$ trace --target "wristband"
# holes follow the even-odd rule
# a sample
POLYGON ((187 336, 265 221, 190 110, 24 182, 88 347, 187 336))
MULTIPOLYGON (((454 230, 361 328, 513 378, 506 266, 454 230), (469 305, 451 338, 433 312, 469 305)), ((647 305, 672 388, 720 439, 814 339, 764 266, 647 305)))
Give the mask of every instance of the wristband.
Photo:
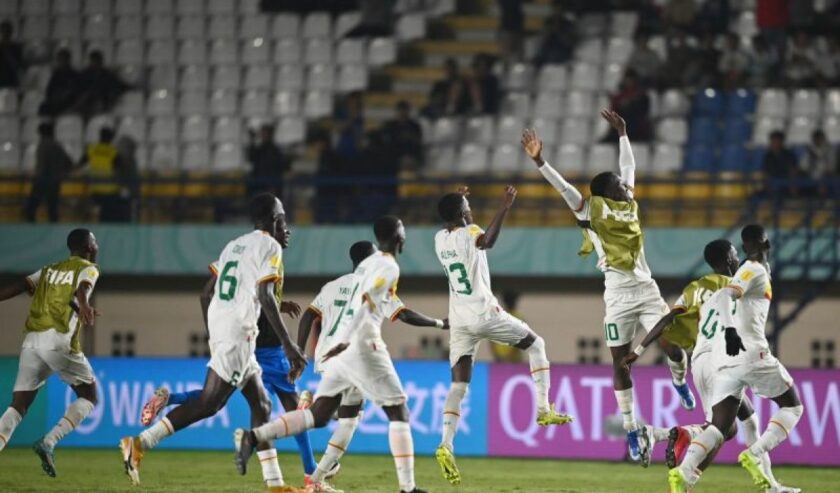
POLYGON ((438 328, 443 328, 445 325, 443 320, 439 319, 435 319, 435 327, 438 328))
POLYGON ((637 356, 642 356, 646 349, 642 344, 641 344, 637 346, 633 351, 637 356))

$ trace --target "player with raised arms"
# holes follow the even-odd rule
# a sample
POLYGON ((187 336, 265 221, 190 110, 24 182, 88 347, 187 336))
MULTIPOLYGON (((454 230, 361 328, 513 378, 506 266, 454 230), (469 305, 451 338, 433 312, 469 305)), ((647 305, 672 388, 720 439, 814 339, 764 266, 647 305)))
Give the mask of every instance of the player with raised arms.
POLYGON ((20 354, 18 371, 13 390, 12 402, 0 418, 0 450, 3 450, 35 399, 39 390, 52 374, 58 374, 61 380, 72 388, 77 397, 67 408, 64 415, 52 429, 33 445, 34 452, 40 457, 43 471, 52 478, 57 474, 53 449, 61 439, 76 428, 93 410, 97 402, 97 385, 91 366, 81 349, 80 336, 82 326, 93 326, 97 313, 89 302, 99 276, 99 270, 95 263, 98 252, 98 245, 94 234, 86 229, 73 229, 66 238, 70 255, 67 259, 47 265, 30 275, 0 289, 0 302, 27 292, 33 297, 24 329, 26 333, 20 354))
MULTIPOLYGON (((332 346, 332 341, 341 340, 354 314, 361 306, 361 297, 351 298, 353 288, 358 281, 355 271, 359 264, 378 250, 370 241, 360 241, 352 245, 349 252, 354 271, 344 275, 324 285, 319 293, 302 316, 299 324, 298 345, 305 348, 310 334, 314 330, 318 337, 315 349, 315 373, 323 373, 321 361, 332 346)), ((337 414, 338 424, 327 444, 327 448, 311 478, 311 490, 317 492, 343 493, 326 482, 338 466, 338 462, 345 452, 360 421, 363 402, 363 396, 359 390, 355 388, 344 392, 337 414)), ((422 327, 436 327, 448 330, 447 320, 433 319, 405 307, 398 297, 394 295, 385 312, 392 321, 398 319, 407 324, 422 327)))
MULTIPOLYGON (((597 266, 605 275, 605 304, 604 333, 613 361, 615 397, 622 415, 631 458, 648 467, 652 448, 651 433, 636 420, 631 375, 621 361, 629 352, 639 324, 649 332, 668 310, 646 260, 637 203, 634 199, 635 163, 624 119, 614 111, 604 110, 600 114, 618 132, 620 153, 619 160, 620 176, 612 172, 599 173, 590 182, 591 196, 585 200, 577 189, 566 181, 542 156, 542 143, 533 129, 523 131, 522 146, 547 181, 558 190, 572 211, 583 231, 583 244, 579 253, 584 256, 596 251, 598 256, 597 266)), ((687 357, 684 350, 672 345, 665 348, 674 386, 684 408, 691 410, 695 407, 694 398, 685 380, 687 357)))
POLYGON ((504 311, 492 291, 487 253, 496 243, 506 216, 514 202, 517 192, 513 186, 507 186, 504 192, 501 206, 485 232, 474 223, 467 195, 467 189, 445 195, 438 203, 439 215, 446 225, 435 235, 435 251, 449 281, 450 291, 449 305, 451 386, 444 405, 442 442, 435 452, 444 477, 453 485, 460 484, 461 476, 454 457, 454 440, 461 412, 461 403, 466 395, 471 378, 475 355, 481 342, 487 340, 515 347, 527 353, 536 392, 536 422, 542 426, 564 424, 573 420, 569 416, 557 413, 548 397, 550 385, 550 364, 546 355, 544 339, 531 330, 528 325, 504 311))
POLYGON ((786 439, 802 416, 803 407, 790 374, 772 353, 765 334, 765 327, 772 296, 772 289, 768 263, 770 244, 763 226, 752 224, 740 231, 747 260, 734 275, 731 283, 717 292, 703 304, 700 315, 700 328, 693 358, 697 365, 693 369, 712 384, 707 405, 711 406, 711 424, 692 441, 681 464, 669 471, 668 479, 672 493, 689 492, 699 480, 702 472, 699 466, 724 442, 724 436, 733 426, 747 387, 757 394, 770 399, 779 406, 763 434, 738 456, 738 460, 749 473, 757 486, 766 491, 797 491, 777 484, 770 471, 769 452, 786 439))
POLYGON ((361 262, 355 272, 358 277, 346 306, 352 306, 355 298, 360 297, 362 302, 342 336, 320 361, 325 364, 313 405, 309 409, 296 411, 282 416, 278 420, 250 430, 236 430, 239 445, 236 455, 237 468, 242 471, 253 452, 255 444, 264 440, 287 437, 309 429, 324 427, 341 405, 343 394, 358 388, 363 397, 382 407, 389 420, 389 441, 397 472, 398 482, 403 493, 423 493, 414 482, 414 450, 405 393, 381 334, 381 325, 393 305, 399 279, 399 266, 396 259, 403 249, 406 240, 403 222, 395 216, 383 216, 375 222, 374 231, 380 250, 361 262))
MULTIPOLYGON (((285 213, 281 202, 273 194, 264 193, 253 197, 250 206, 250 215, 256 229, 229 242, 222 251, 218 261, 221 271, 215 282, 214 294, 208 308, 207 317, 211 357, 204 386, 198 399, 178 406, 137 437, 126 437, 119 441, 126 473, 133 484, 139 484, 139 468, 144 453, 153 448, 166 437, 221 410, 235 390, 239 389, 248 402, 253 427, 270 421, 271 404, 260 377, 262 371, 255 357, 259 315, 264 313, 282 344, 292 366, 289 377, 296 378, 306 365, 305 357, 290 337, 280 314, 276 296, 276 284, 281 280, 282 248, 275 239, 286 227, 285 213)), ((270 440, 261 440, 256 446, 259 452, 264 480, 270 491, 298 491, 285 486, 273 444, 270 440)))

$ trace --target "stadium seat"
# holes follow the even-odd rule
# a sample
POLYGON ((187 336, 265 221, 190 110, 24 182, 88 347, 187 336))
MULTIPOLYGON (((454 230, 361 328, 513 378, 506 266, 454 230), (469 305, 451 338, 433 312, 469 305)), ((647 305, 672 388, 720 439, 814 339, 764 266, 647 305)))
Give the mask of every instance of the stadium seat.
POLYGON ((788 144, 795 145, 802 144, 802 145, 810 143, 812 134, 817 127, 817 123, 815 119, 804 117, 796 117, 791 120, 787 129, 786 136, 786 140, 788 144))
POLYGON ((177 58, 179 64, 205 64, 208 58, 207 53, 207 45, 204 41, 186 40, 181 42, 180 41, 177 58))
POLYGON ((840 116, 840 88, 833 88, 835 89, 830 89, 825 92, 824 112, 824 116, 840 116))
POLYGON ((397 49, 395 41, 391 38, 373 38, 368 45, 368 64, 372 66, 380 66, 395 62, 397 55, 397 49))
POLYGON ((228 90, 220 89, 212 92, 210 98, 210 114, 214 116, 226 116, 235 115, 238 111, 238 95, 236 91, 232 90, 228 90))
POLYGON ((178 21, 178 28, 176 32, 177 39, 205 40, 206 36, 206 18, 201 15, 192 15, 188 16, 180 17, 178 21))
POLYGON ((182 91, 179 96, 178 101, 178 113, 181 115, 204 115, 208 113, 208 99, 205 91, 182 91))
POLYGON ((486 172, 489 167, 489 158, 487 148, 480 144, 472 144, 468 143, 461 146, 458 158, 458 164, 457 171, 462 174, 477 174, 486 172))
POLYGON ((820 94, 818 91, 810 89, 798 89, 793 92, 790 105, 790 117, 804 117, 815 118, 819 117, 822 110, 822 103, 820 94))
POLYGON ((271 109, 270 105, 269 92, 262 90, 253 90, 243 93, 240 111, 244 117, 264 117, 269 115, 271 109))
MULTIPOLYGON (((147 17, 145 32, 146 38, 150 40, 160 40, 164 41, 171 40, 174 34, 174 17, 169 15, 157 15, 147 17)), ((161 2, 165 4, 169 2, 161 2)))
POLYGON ((247 15, 240 17, 239 27, 238 32, 240 39, 266 38, 269 33, 269 22, 270 16, 263 14, 258 14, 256 15, 247 15))
MULTIPOLYGON (((707 117, 698 117, 691 120, 688 142, 693 146, 716 146, 720 138, 720 130, 718 126, 717 120, 707 117)), ((677 141, 672 143, 682 143, 677 141)))
POLYGON ((474 116, 467 119, 464 124, 463 137, 463 141, 469 143, 478 143, 486 145, 491 145, 494 141, 494 124, 493 117, 489 116, 474 116))
POLYGON ((301 28, 301 35, 305 38, 317 38, 328 39, 332 37, 332 31, 331 20, 329 14, 323 12, 309 13, 304 19, 301 28))
POLYGON ((749 142, 752 134, 752 127, 749 121, 744 118, 735 116, 728 118, 725 122, 723 134, 723 140, 726 145, 743 145, 749 142))
POLYGON ((179 157, 179 151, 177 145, 170 143, 166 143, 164 144, 158 144, 153 146, 148 159, 147 166, 148 169, 157 170, 174 170, 178 169, 179 157))
POLYGON ((314 90, 318 90, 326 92, 332 92, 336 84, 335 79, 335 71, 332 65, 322 64, 310 65, 307 69, 306 88, 314 90))
POLYGON ((4 2, 0 2, 0 16, 5 17, 12 17, 17 16, 19 12, 19 8, 17 0, 11 0, 4 2))
POLYGON ((445 145, 447 146, 436 146, 431 148, 428 153, 429 169, 432 171, 449 174, 458 166, 458 158, 456 149, 452 146, 445 145))
MULTIPOLYGON (((55 124, 55 136, 57 141, 64 143, 81 143, 83 140, 83 122, 80 117, 73 115, 65 115, 56 119, 55 124)), ((0 138, 0 140, 17 140, 15 139, 6 139, 0 138)))
POLYGON ((127 116, 119 119, 119 122, 116 129, 118 136, 128 136, 142 145, 147 141, 147 123, 145 118, 140 116, 127 116))
POLYGON ((618 163, 618 153, 616 144, 596 144, 592 146, 589 151, 589 156, 587 168, 587 172, 593 175, 607 171, 616 171, 618 163))
POLYGON ((188 65, 180 68, 179 79, 179 88, 183 90, 207 90, 209 86, 208 68, 204 65, 188 65))
POLYGON ((693 101, 692 112, 694 116, 700 116, 714 118, 718 118, 722 115, 724 108, 724 99, 721 92, 711 88, 707 88, 698 91, 695 95, 693 101))
POLYGON ((301 143, 305 140, 306 128, 305 122, 302 118, 294 117, 287 117, 281 119, 275 130, 275 139, 278 144, 283 145, 289 145, 301 143))
POLYGON ((303 51, 299 42, 297 39, 280 39, 275 45, 273 60, 275 63, 282 64, 298 64, 301 60, 303 51))
POLYGON ((42 40, 50 38, 51 29, 49 17, 43 16, 33 16, 32 15, 24 18, 21 25, 20 35, 23 41, 42 40))
POLYGON ((203 15, 205 12, 205 0, 177 0, 176 6, 176 10, 177 14, 181 16, 186 15, 203 15))
POLYGON ((43 94, 37 90, 25 90, 22 94, 20 106, 18 110, 22 116, 33 116, 37 115, 39 107, 43 98, 43 94))
POLYGON ((624 75, 625 70, 623 65, 612 63, 614 64, 609 64, 603 67, 603 72, 601 78, 600 88, 610 93, 617 91, 624 75))
POLYGON ((591 118, 593 111, 593 98, 591 93, 579 91, 570 91, 567 95, 565 107, 563 114, 564 117, 579 117, 587 119, 591 118))
POLYGON ((331 64, 333 59, 332 46, 330 40, 316 38, 307 41, 304 50, 304 62, 309 65, 314 64, 331 64))
POLYGON ((148 85, 152 90, 165 89, 174 90, 177 84, 178 71, 176 66, 170 64, 165 65, 160 65, 152 67, 149 71, 148 81, 148 85))
MULTIPOLYGON (((114 0, 114 13, 119 16, 130 15, 138 15, 143 13, 144 3, 136 0, 114 0)), ((179 0, 182 2, 190 0, 179 0)), ((191 0, 196 2, 201 0, 191 0)))
POLYGON ((270 60, 270 44, 265 38, 255 38, 244 42, 243 41, 241 48, 242 62, 247 65, 260 65, 267 64, 270 60))
POLYGON ((522 132, 525 127, 525 123, 523 119, 513 116, 503 116, 498 119, 493 143, 500 146, 508 144, 513 145, 518 145, 521 139, 522 132))
POLYGON ((567 119, 562 121, 561 125, 560 140, 561 144, 570 144, 584 146, 589 144, 591 139, 590 132, 591 128, 587 125, 581 125, 580 122, 574 119, 567 119))
POLYGON ((143 18, 138 15, 130 15, 126 16, 121 16, 116 19, 114 31, 114 36, 118 39, 123 40, 140 41, 144 39, 144 25, 143 18))
POLYGON ((743 10, 738 15, 738 17, 735 23, 733 31, 743 38, 751 38, 759 32, 757 24, 755 11, 749 10, 743 10))
POLYGON ((271 89, 273 86, 272 75, 272 67, 266 63, 262 65, 255 65, 249 66, 245 69, 244 82, 243 88, 246 90, 261 89, 271 89))
POLYGON ((549 64, 543 66, 539 72, 537 83, 537 89, 539 92, 550 91, 564 91, 567 87, 567 71, 565 65, 549 64))
POLYGON ((552 92, 540 92, 537 96, 534 103, 534 116, 545 118, 560 118, 563 114, 563 97, 560 93, 552 92))
POLYGON ((211 85, 214 90, 225 89, 238 90, 240 87, 240 80, 241 72, 238 66, 230 65, 213 66, 211 77, 211 85))
POLYGON ((50 14, 50 0, 27 0, 20 2, 20 12, 26 17, 37 15, 46 15, 50 14))
POLYGON ((38 140, 38 132, 37 130, 38 126, 41 122, 41 118, 34 116, 32 117, 21 119, 20 126, 19 137, 21 142, 24 144, 36 143, 38 140))
POLYGON ((577 44, 574 51, 574 59, 580 61, 597 65, 603 64, 604 53, 603 52, 604 48, 602 39, 596 38, 589 38, 579 41, 577 44))
POLYGON ((761 91, 758 100, 756 114, 757 118, 787 118, 789 112, 788 97, 785 91, 778 89, 765 89, 761 91))
POLYGON ((490 171, 494 172, 509 173, 521 173, 524 167, 523 162, 524 155, 518 145, 506 144, 495 146, 490 159, 490 171))
POLYGON ((632 149, 636 166, 637 175, 649 174, 652 167, 652 161, 650 151, 650 146, 645 143, 633 143, 632 149))
POLYGON ((112 23, 110 17, 102 14, 94 14, 86 17, 84 22, 83 37, 88 40, 110 40, 112 37, 111 29, 112 23))
POLYGON ((208 146, 205 142, 191 142, 183 148, 180 161, 182 169, 186 171, 198 171, 210 168, 210 154, 208 146))
POLYGON ((144 111, 144 100, 143 93, 139 91, 128 91, 121 96, 115 107, 114 112, 119 115, 141 115, 144 111))
POLYGON ((663 143, 655 144, 654 153, 650 168, 650 172, 655 173, 668 173, 677 171, 681 169, 683 165, 683 149, 679 146, 663 143))
POLYGON ((9 116, 5 115, 0 117, 0 142, 8 142, 6 141, 17 142, 20 138, 20 124, 19 119, 15 116, 9 116))
POLYGON ((451 117, 441 117, 434 121, 434 122, 430 136, 430 142, 434 144, 446 144, 459 142, 461 139, 461 125, 459 119, 451 117))
POLYGON ((333 39, 340 39, 361 23, 361 12, 357 11, 349 11, 339 14, 335 21, 333 36, 332 34, 333 39))
POLYGON ((230 143, 225 143, 219 145, 214 149, 211 166, 213 170, 221 172, 226 171, 233 171, 243 168, 244 161, 241 148, 238 145, 230 143))
POLYGON ((770 133, 777 130, 785 131, 784 119, 764 117, 756 120, 753 129, 752 143, 759 145, 767 145, 770 133))
POLYGON ((144 55, 145 51, 144 43, 142 41, 125 39, 116 43, 115 60, 116 64, 137 65, 141 65, 145 63, 145 59, 144 55))
POLYGON ((611 19, 610 32, 619 37, 626 39, 632 38, 635 34, 638 24, 638 13, 631 11, 619 11, 611 13, 611 19))
POLYGON ((659 105, 658 116, 665 117, 683 117, 687 115, 689 111, 689 102, 683 91, 675 89, 671 89, 664 91, 659 100, 659 105))
POLYGON ((751 115, 755 112, 756 106, 756 96, 752 91, 745 89, 739 89, 726 94, 726 112, 728 116, 738 116, 742 117, 751 115))
POLYGON ((686 143, 688 136, 688 125, 684 119, 674 118, 667 118, 660 121, 656 126, 656 136, 658 141, 670 144, 678 144, 680 145, 686 143))
POLYGON ((236 13, 236 6, 237 0, 207 0, 206 10, 208 14, 214 15, 231 16, 236 13))
MULTIPOLYGON (((53 3, 51 13, 54 15, 74 15, 79 14, 82 10, 81 0, 58 0, 53 3)), ((28 2, 30 0, 24 0, 24 3, 28 2)))
POLYGON ((401 41, 410 41, 424 38, 426 35, 426 18, 424 14, 419 12, 417 13, 406 13, 400 16, 396 24, 396 37, 401 41))
POLYGON ((236 41, 230 40, 214 39, 210 46, 210 63, 215 65, 228 64, 236 64, 238 61, 238 47, 236 41))
POLYGON ((364 90, 368 85, 368 71, 366 66, 358 64, 349 64, 340 66, 338 73, 338 90, 344 92, 364 90))
POLYGON ((535 129, 545 147, 550 147, 555 145, 560 142, 559 129, 558 120, 547 118, 535 118, 528 127, 535 129))
POLYGON ((705 145, 695 145, 687 148, 684 165, 684 169, 688 171, 713 171, 717 169, 717 162, 713 148, 705 145))
POLYGON ((301 111, 300 94, 296 91, 282 91, 275 93, 272 102, 273 115, 281 117, 298 115, 301 111))
POLYGON ((823 121, 822 128, 826 135, 827 141, 835 145, 840 144, 840 117, 832 116, 827 118, 823 121))
POLYGON ((166 116, 174 114, 175 110, 175 96, 173 91, 168 89, 158 89, 150 93, 147 100, 146 113, 152 116, 166 116))
POLYGON ((727 145, 722 149, 719 164, 719 171, 745 171, 749 170, 750 155, 743 145, 727 145))
POLYGON ((25 146, 23 150, 23 154, 21 157, 21 164, 23 171, 30 173, 33 172, 36 166, 37 144, 33 143, 25 146))
POLYGON ((177 59, 176 52, 176 44, 170 41, 159 40, 149 42, 146 51, 146 63, 152 65, 171 65, 175 63, 177 59))
POLYGON ((531 112, 531 99, 530 94, 523 92, 508 92, 503 97, 501 105, 501 113, 509 115, 517 116, 521 118, 526 118, 530 116, 531 112))
POLYGON ((634 49, 634 43, 630 40, 619 37, 614 37, 609 40, 606 52, 606 63, 613 64, 626 65, 634 49))
POLYGON ((331 115, 333 110, 331 94, 320 91, 309 91, 305 94, 304 101, 304 115, 308 118, 321 118, 331 115))
POLYGON ((177 119, 173 117, 159 117, 151 119, 149 126, 149 133, 148 138, 151 143, 168 143, 177 142, 179 137, 177 119))
POLYGON ((336 48, 336 62, 342 64, 350 64, 352 63, 361 64, 365 63, 365 43, 363 39, 344 39, 339 42, 336 48))
POLYGON ((587 63, 575 63, 572 67, 570 88, 574 89, 588 91, 596 91, 601 87, 600 80, 601 74, 598 66, 587 63))
POLYGON ((298 64, 289 64, 278 67, 275 76, 275 84, 278 89, 287 90, 299 90, 304 88, 304 74, 303 67, 298 64))
POLYGON ((87 14, 111 14, 112 10, 111 0, 84 0, 84 12, 87 14))
POLYGON ((210 18, 207 28, 208 38, 216 40, 221 39, 231 41, 237 39, 237 21, 236 17, 227 15, 215 15, 210 18))
POLYGON ((173 16, 175 8, 173 1, 168 1, 160 2, 150 1, 146 2, 145 9, 145 13, 148 15, 162 15, 173 16))
POLYGON ((188 143, 197 142, 207 142, 210 137, 210 123, 208 119, 203 116, 197 115, 193 115, 182 120, 181 133, 181 140, 188 143))
POLYGON ((88 143, 97 141, 99 137, 99 133, 102 128, 109 127, 116 130, 116 122, 113 116, 109 115, 98 115, 88 120, 83 137, 83 142, 88 143))
MULTIPOLYGON (((597 142, 601 140, 606 137, 609 133, 611 129, 610 124, 603 119, 599 117, 592 120, 592 133, 591 133, 593 142, 597 142)), ((599 107, 605 107, 608 105, 599 105, 599 107)), ((634 148, 635 150, 635 143, 634 148)))
POLYGON ((508 68, 505 78, 504 86, 508 90, 523 90, 528 91, 532 86, 534 72, 531 64, 515 63, 508 68))
POLYGON ((241 122, 238 118, 222 117, 224 118, 216 118, 213 123, 212 134, 212 138, 213 142, 218 143, 228 142, 233 143, 239 143, 242 139, 244 133, 241 122))
POLYGON ((6 89, 0 89, 0 114, 16 114, 18 111, 18 94, 16 90, 6 89))
POLYGON ((297 39, 300 26, 300 20, 298 16, 294 14, 286 14, 282 13, 274 16, 272 23, 271 30, 272 38, 277 39, 282 38, 297 39))
MULTIPOLYGON (((552 165, 560 169, 572 176, 582 174, 586 168, 586 161, 585 152, 583 146, 567 144, 558 146, 551 157, 550 161, 552 165)), ((550 158, 547 155, 546 159, 550 158)))
POLYGON ((0 171, 18 171, 21 167, 21 155, 20 148, 17 142, 0 142, 0 171))

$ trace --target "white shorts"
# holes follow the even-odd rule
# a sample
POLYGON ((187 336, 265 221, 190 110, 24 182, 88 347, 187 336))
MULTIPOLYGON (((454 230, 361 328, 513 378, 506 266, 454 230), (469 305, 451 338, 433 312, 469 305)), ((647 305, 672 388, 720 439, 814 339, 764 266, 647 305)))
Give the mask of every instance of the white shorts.
POLYGON ((19 367, 13 391, 34 391, 43 386, 48 377, 54 373, 58 374, 62 381, 71 386, 94 383, 95 379, 92 368, 86 357, 80 353, 72 353, 66 350, 34 348, 24 347, 21 351, 19 362, 19 367))
POLYGON ((740 397, 746 388, 750 388, 754 393, 770 399, 780 396, 793 386, 794 382, 792 377, 778 359, 768 353, 764 358, 735 366, 725 367, 718 366, 712 402, 712 406, 731 396, 740 397))
POLYGON ((469 356, 474 358, 482 341, 487 340, 511 346, 515 345, 533 333, 526 323, 504 311, 500 311, 497 316, 480 322, 473 326, 451 327, 450 332, 450 365, 454 366, 462 357, 469 356))
POLYGON ((662 298, 659 290, 655 282, 635 289, 606 290, 604 296, 606 308, 604 322, 604 329, 607 346, 612 347, 622 346, 631 343, 635 337, 637 328, 641 326, 646 332, 650 331, 669 310, 667 303, 662 298))
POLYGON ((255 357, 256 338, 252 337, 238 342, 226 340, 218 341, 210 341, 210 348, 211 358, 207 365, 223 380, 238 389, 242 389, 251 378, 260 376, 262 371, 255 357))
POLYGON ((334 359, 324 370, 314 398, 342 395, 342 404, 347 405, 359 404, 362 396, 380 406, 394 406, 406 402, 407 398, 390 356, 383 341, 365 343, 353 342, 345 352, 334 359))
MULTIPOLYGON (((711 423, 713 414, 712 409, 715 404, 720 401, 715 401, 715 387, 718 375, 717 368, 714 362, 713 354, 707 352, 696 356, 692 356, 691 365, 691 372, 694 384, 699 396, 706 422, 711 423)), ((742 391, 741 396, 744 396, 742 391)))

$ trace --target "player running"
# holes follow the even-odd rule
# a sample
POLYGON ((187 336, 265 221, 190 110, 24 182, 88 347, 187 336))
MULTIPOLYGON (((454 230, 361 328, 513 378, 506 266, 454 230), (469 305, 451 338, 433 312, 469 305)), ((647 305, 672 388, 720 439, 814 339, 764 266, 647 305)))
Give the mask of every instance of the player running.
POLYGON ((542 426, 569 423, 573 418, 556 412, 548 397, 550 385, 550 364, 546 355, 544 340, 530 329, 528 325, 504 311, 492 292, 486 251, 494 246, 500 234, 503 222, 518 193, 514 187, 508 186, 505 190, 501 206, 485 232, 473 222, 466 189, 445 195, 438 203, 439 214, 446 226, 435 235, 435 251, 449 280, 450 290, 449 317, 450 329, 450 359, 452 383, 444 405, 442 442, 436 451, 436 457, 445 478, 455 486, 462 480, 454 457, 454 440, 460 415, 461 405, 471 380, 475 355, 481 342, 487 340, 513 346, 527 353, 537 396, 537 423, 542 426))
MULTIPOLYGON (((613 360, 615 396, 622 414, 631 458, 647 466, 651 451, 650 434, 637 421, 635 415, 630 371, 620 363, 629 352, 638 324, 649 332, 668 310, 646 261, 637 203, 634 199, 635 163, 624 120, 615 111, 603 110, 600 115, 618 132, 620 149, 619 164, 621 176, 608 172, 597 174, 590 183, 591 196, 586 199, 541 157, 542 143, 533 129, 523 131, 522 145, 528 155, 535 163, 546 180, 558 190, 573 212, 583 230, 584 241, 579 254, 587 255, 594 251, 598 254, 598 267, 605 275, 605 300, 606 310, 604 322, 605 335, 613 360)), ((680 397, 682 406, 690 410, 695 407, 694 398, 685 380, 687 357, 684 351, 674 345, 666 349, 674 386, 680 397)))
POLYGON ((0 418, 0 450, 4 449, 47 379, 54 373, 73 389, 77 397, 67 408, 65 414, 51 430, 33 445, 34 452, 40 457, 43 471, 52 478, 56 476, 54 448, 61 439, 76 428, 94 408, 97 402, 96 382, 91 365, 81 350, 80 335, 82 326, 93 326, 97 313, 89 301, 99 276, 99 270, 95 263, 99 246, 93 233, 86 229, 75 229, 67 236, 67 246, 70 252, 69 258, 46 266, 34 273, 0 290, 0 302, 27 291, 32 297, 29 315, 25 323, 26 336, 23 341, 11 405, 0 418))
MULTIPOLYGON (((257 426, 270 421, 271 403, 260 378, 261 370, 255 358, 258 319, 262 310, 279 338, 292 365, 291 377, 298 376, 306 364, 305 358, 291 339, 281 317, 276 297, 276 284, 281 280, 282 248, 275 239, 277 232, 285 229, 285 215, 282 204, 273 194, 264 193, 253 197, 250 207, 255 230, 230 241, 221 253, 218 263, 222 268, 215 284, 214 294, 209 306, 207 316, 211 357, 204 386, 198 399, 178 406, 137 437, 125 437, 120 442, 126 472, 132 483, 138 484, 140 463, 145 452, 153 448, 164 438, 192 424, 215 414, 223 407, 236 389, 240 390, 248 402, 251 412, 252 425, 257 426)), ((273 444, 270 440, 261 440, 258 446, 264 480, 270 491, 298 491, 285 486, 273 444)))
POLYGON ((732 427, 746 388, 750 388, 754 393, 772 399, 780 408, 771 419, 765 432, 738 457, 739 462, 751 475, 755 484, 765 491, 797 491, 777 484, 770 471, 769 452, 786 439, 801 417, 803 409, 792 378, 786 369, 772 354, 764 332, 772 294, 768 262, 770 243, 763 228, 758 225, 747 225, 740 233, 747 260, 736 272, 731 283, 713 295, 702 307, 700 317, 700 331, 694 353, 694 371, 704 381, 713 383, 708 403, 711 407, 711 424, 692 441, 681 464, 669 471, 669 483, 672 493, 689 491, 698 481, 701 473, 699 466, 711 452, 720 446, 724 440, 724 433, 732 427))
MULTIPOLYGON (((332 345, 332 341, 342 339, 352 317, 361 305, 361 297, 351 298, 353 288, 360 278, 354 273, 360 263, 377 251, 372 242, 362 241, 351 245, 350 254, 354 272, 342 276, 326 284, 303 315, 300 321, 297 341, 300 348, 306 347, 307 341, 313 328, 318 336, 315 352, 315 373, 322 373, 324 364, 320 363, 332 345)), ((338 425, 328 441, 327 448, 311 478, 310 488, 316 492, 344 493, 326 482, 330 477, 330 472, 336 470, 339 461, 345 452, 360 421, 363 397, 359 389, 353 389, 342 394, 341 406, 337 410, 338 425)), ((396 295, 384 311, 392 321, 398 319, 408 324, 421 327, 436 327, 447 330, 448 326, 445 320, 432 319, 405 307, 396 295)))
POLYGON ((357 278, 345 307, 352 306, 357 298, 363 300, 342 336, 321 360, 323 371, 314 402, 309 409, 296 411, 281 416, 278 420, 250 430, 237 430, 235 435, 240 440, 236 455, 237 468, 243 470, 253 452, 255 444, 261 441, 287 437, 309 429, 326 426, 345 398, 346 394, 358 390, 362 396, 382 407, 389 420, 389 441, 397 472, 399 485, 403 493, 425 493, 416 487, 414 476, 414 450, 405 393, 381 335, 381 325, 393 305, 399 279, 399 266, 395 258, 402 252, 405 241, 405 229, 398 217, 384 216, 375 222, 374 231, 380 250, 362 261, 354 272, 357 278))
MULTIPOLYGON (((255 354, 258 363, 262 370, 261 376, 264 387, 275 394, 286 412, 298 409, 301 402, 294 383, 288 378, 291 366, 280 341, 264 313, 261 313, 258 322, 258 331, 255 354)), ((161 387, 155 391, 154 395, 144 406, 141 413, 141 425, 148 426, 167 405, 179 405, 200 398, 202 389, 178 393, 170 393, 167 388, 161 387)), ((316 463, 308 432, 295 436, 305 475, 304 479, 307 484, 316 467, 316 463)), ((277 301, 282 312, 296 319, 302 310, 297 303, 282 300, 284 283, 283 263, 278 272, 279 278, 275 285, 277 301)), ((218 265, 214 262, 209 265, 211 276, 205 286, 201 297, 202 311, 207 327, 207 311, 214 295, 215 285, 218 274, 218 265)), ((284 250, 288 248, 292 232, 287 228, 277 231, 276 239, 284 250)), ((337 468, 327 474, 331 478, 337 472, 337 468)))

